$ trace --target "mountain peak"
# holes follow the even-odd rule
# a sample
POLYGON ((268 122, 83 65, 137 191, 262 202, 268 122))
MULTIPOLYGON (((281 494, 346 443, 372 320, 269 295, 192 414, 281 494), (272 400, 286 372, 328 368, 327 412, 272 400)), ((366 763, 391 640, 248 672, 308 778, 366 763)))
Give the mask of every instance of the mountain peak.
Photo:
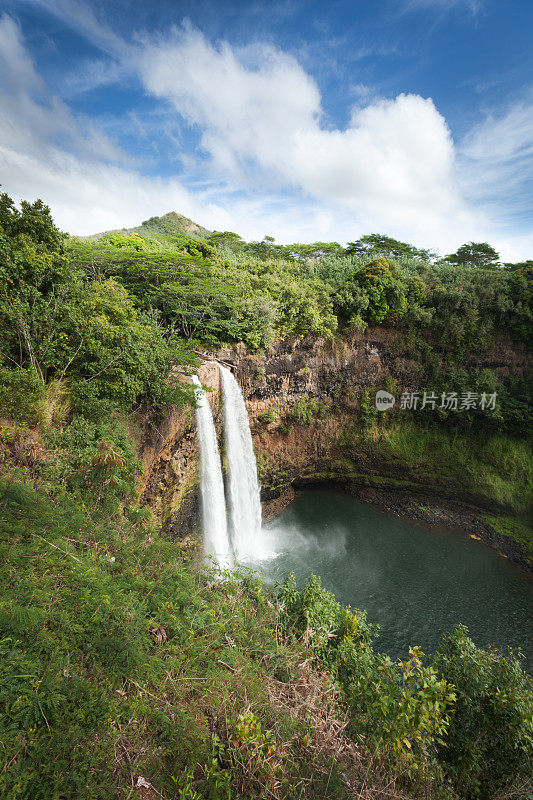
POLYGON ((137 233, 150 238, 158 239, 182 235, 186 235, 200 240, 204 240, 210 235, 211 231, 205 228, 184 215, 174 211, 170 211, 159 217, 155 216, 143 221, 141 224, 135 227, 110 230, 88 236, 83 238, 89 240, 96 240, 106 235, 113 234, 118 234, 129 235, 137 233))
POLYGON ((195 238, 204 239, 212 232, 183 215, 175 211, 171 211, 159 217, 155 216, 143 222, 133 231, 156 237, 163 235, 167 236, 172 235, 186 234, 195 238))

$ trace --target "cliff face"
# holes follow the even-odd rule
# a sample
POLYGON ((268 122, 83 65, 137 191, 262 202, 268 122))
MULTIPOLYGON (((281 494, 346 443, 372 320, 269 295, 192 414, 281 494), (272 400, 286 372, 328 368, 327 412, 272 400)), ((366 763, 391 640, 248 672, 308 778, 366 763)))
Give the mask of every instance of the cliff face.
MULTIPOLYGON (((320 338, 306 337, 284 340, 272 346, 262 355, 251 355, 239 348, 226 348, 213 355, 234 365, 234 370, 247 400, 251 415, 267 410, 273 401, 285 406, 305 394, 323 398, 331 398, 339 388, 352 389, 357 393, 363 388, 381 386, 389 376, 394 382, 396 396, 405 390, 416 390, 422 387, 423 366, 422 357, 402 333, 392 329, 376 328, 340 341, 330 342, 320 338)), ((490 369, 500 378, 523 375, 531 368, 533 361, 531 354, 522 346, 505 337, 500 337, 491 349, 468 357, 461 365, 465 369, 490 369)))
MULTIPOLYGON (((138 421, 143 434, 139 449, 142 468, 142 475, 138 486, 142 502, 151 506, 165 530, 179 535, 195 531, 198 518, 198 447, 196 433, 195 414, 192 408, 173 410, 164 420, 143 416, 138 421)), ((206 363, 198 370, 201 382, 213 390, 207 394, 217 426, 220 418, 220 375, 216 365, 206 363)))
MULTIPOLYGON (((456 522, 459 513, 461 526, 479 534, 478 510, 501 511, 479 493, 469 492, 421 463, 409 470, 369 440, 354 433, 359 430, 361 391, 369 388, 372 405, 376 388, 388 388, 398 400, 402 392, 432 388, 424 380, 423 357, 399 331, 379 328, 335 342, 308 337, 277 342, 261 354, 249 354, 239 346, 204 354, 231 366, 245 396, 254 438, 266 516, 276 513, 290 500, 295 488, 313 484, 340 485, 363 499, 377 502, 421 519, 428 519, 427 500, 432 497, 431 521, 456 522)), ((192 526, 196 518, 198 472, 194 412, 179 411, 159 425, 147 428, 142 454, 145 476, 142 488, 144 501, 153 506, 167 529, 177 533, 192 526)), ((489 368, 500 378, 524 374, 531 369, 531 354, 502 336, 489 351, 472 355, 462 366, 467 370, 489 368)), ((216 420, 219 414, 219 379, 217 367, 205 363, 200 373, 202 382, 214 388, 210 398, 216 420)), ((495 538, 497 546, 504 549, 506 545, 495 538)))

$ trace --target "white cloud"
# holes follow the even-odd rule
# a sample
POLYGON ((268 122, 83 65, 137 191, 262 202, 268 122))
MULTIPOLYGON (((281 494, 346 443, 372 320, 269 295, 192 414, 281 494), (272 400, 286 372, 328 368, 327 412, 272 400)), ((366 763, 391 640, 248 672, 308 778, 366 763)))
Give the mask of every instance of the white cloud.
POLYGON ((403 12, 408 12, 423 9, 430 9, 447 12, 457 7, 464 8, 473 15, 477 15, 483 8, 483 0, 405 0, 403 7, 403 12))
MULTIPOLYGON (((232 48, 227 42, 214 46, 190 26, 173 30, 169 36, 126 44, 74 0, 35 0, 81 31, 86 23, 90 40, 112 55, 117 70, 137 71, 148 94, 160 99, 168 120, 184 121, 198 130, 205 159, 192 151, 179 152, 181 163, 190 163, 197 184, 194 190, 184 185, 184 179, 144 177, 111 140, 73 114, 64 102, 50 95, 32 65, 17 25, 5 15, 0 22, 0 68, 2 72, 0 138, 0 171, 3 187, 17 198, 40 196, 50 204, 60 226, 77 234, 132 225, 149 216, 176 209, 210 228, 236 230, 246 237, 259 238, 268 232, 281 241, 333 239, 343 242, 374 230, 448 253, 466 240, 491 240, 519 259, 532 251, 530 238, 510 235, 493 224, 495 210, 488 205, 477 211, 477 199, 489 196, 504 174, 519 181, 532 148, 527 136, 531 108, 523 106, 505 117, 490 119, 470 132, 458 154, 448 128, 431 99, 402 94, 393 99, 360 99, 345 130, 330 129, 325 123, 320 93, 314 80, 293 57, 267 45, 232 48)), ((96 78, 105 80, 106 64, 94 66, 96 78)), ((96 79, 89 73, 87 86, 96 79)))
POLYGON ((501 201, 505 197, 507 210, 512 213, 531 208, 531 189, 533 185, 533 101, 515 103, 505 113, 497 115, 491 114, 471 129, 462 142, 459 151, 464 177, 464 186, 469 195, 480 202, 501 207, 501 201))
POLYGON ((99 87, 122 84, 129 76, 130 70, 126 65, 108 58, 85 60, 78 62, 76 71, 65 74, 62 78, 62 93, 68 97, 95 89, 99 87))
POLYGON ((76 118, 62 101, 48 94, 25 49, 20 28, 5 14, 0 20, 0 70, 4 79, 0 88, 0 170, 2 190, 10 192, 16 199, 30 199, 40 196, 51 205, 60 225, 73 232, 86 233, 118 224, 137 224, 140 211, 155 207, 165 212, 169 207, 161 208, 157 197, 163 193, 178 206, 187 202, 188 192, 176 182, 146 181, 124 167, 125 156, 112 142, 92 127, 87 120, 76 118))
POLYGON ((26 51, 22 42, 20 30, 14 21, 4 13, 0 21, 0 70, 2 77, 4 91, 20 94, 43 90, 44 86, 34 69, 32 61, 26 51))
POLYGON ((533 196, 533 103, 530 96, 511 105, 504 111, 487 115, 467 133, 458 148, 458 170, 464 195, 478 208, 483 210, 487 223, 483 232, 485 240, 490 241, 500 253, 504 261, 516 261, 533 257, 533 232, 531 222, 531 200, 533 196))
POLYGON ((533 250, 533 233, 520 235, 518 234, 511 234, 501 238, 498 235, 489 237, 492 245, 500 255, 502 262, 517 262, 527 260, 532 260, 533 250))
POLYGON ((104 52, 115 57, 126 57, 129 47, 125 41, 110 28, 98 20, 89 4, 75 0, 29 0, 35 5, 43 9, 77 31, 87 40, 104 52))
POLYGON ((319 202, 352 211, 361 225, 402 232, 403 236, 437 244, 462 236, 478 222, 463 202, 454 178, 454 149, 449 130, 431 100, 415 95, 400 95, 393 100, 377 100, 362 108, 354 108, 349 126, 344 130, 328 130, 323 124, 321 97, 315 82, 294 58, 271 47, 232 49, 226 42, 215 48, 198 31, 188 26, 174 30, 170 38, 146 42, 140 54, 139 70, 148 92, 173 104, 177 112, 202 131, 201 142, 219 173, 239 181, 269 181, 270 187, 298 189, 319 202))
POLYGON ((66 104, 57 98, 49 95, 43 82, 37 74, 24 46, 20 29, 6 14, 0 18, 0 71, 2 78, 0 89, 0 106, 2 110, 0 117, 0 148, 7 150, 12 149, 24 155, 43 156, 53 143, 57 146, 60 142, 73 151, 96 156, 101 160, 121 158, 120 151, 93 126, 89 120, 77 121, 66 104))
POLYGON ((0 170, 1 190, 10 193, 15 200, 41 198, 50 205, 58 225, 69 232, 82 235, 113 228, 132 226, 151 216, 177 210, 212 229, 234 229, 251 238, 260 238, 268 232, 286 240, 299 237, 313 239, 319 233, 333 237, 339 234, 341 224, 348 225, 348 221, 339 219, 337 229, 333 219, 325 222, 322 210, 304 202, 287 213, 287 200, 278 196, 252 199, 241 197, 222 187, 203 188, 193 194, 177 179, 144 177, 124 164, 125 157, 109 140, 88 128, 86 121, 76 119, 65 104, 48 94, 25 49, 19 27, 5 14, 0 20, 0 66, 4 80, 0 90, 0 170))

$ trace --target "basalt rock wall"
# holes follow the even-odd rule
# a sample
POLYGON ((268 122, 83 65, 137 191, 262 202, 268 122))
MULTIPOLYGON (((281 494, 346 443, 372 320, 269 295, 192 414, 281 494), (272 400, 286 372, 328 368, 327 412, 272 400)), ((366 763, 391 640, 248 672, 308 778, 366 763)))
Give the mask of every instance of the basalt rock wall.
MULTIPOLYGON (((247 354, 238 348, 221 350, 217 355, 232 365, 246 398, 259 462, 264 500, 273 500, 290 487, 323 482, 345 483, 363 488, 368 486, 404 489, 418 487, 424 492, 437 493, 447 497, 458 497, 457 486, 447 486, 444 480, 435 488, 435 476, 417 468, 410 473, 400 472, 394 461, 377 457, 374 443, 352 435, 360 427, 362 390, 369 390, 369 401, 373 405, 376 389, 387 388, 397 399, 396 405, 389 413, 398 413, 398 400, 404 391, 432 390, 426 379, 425 353, 416 349, 405 335, 395 330, 378 328, 335 342, 309 337, 281 341, 261 355, 247 354)), ((491 349, 471 356, 462 365, 466 371, 489 369, 501 379, 524 375, 532 366, 531 354, 523 347, 501 336, 491 349)), ((479 497, 459 492, 464 502, 480 502, 479 497)), ((424 414, 420 409, 411 413, 424 414)))
MULTIPOLYGON (((374 501, 423 519, 428 497, 433 498, 431 521, 454 522, 452 506, 461 514, 463 528, 467 518, 472 520, 471 531, 479 532, 475 522, 476 510, 492 507, 482 496, 458 486, 418 464, 408 470, 388 454, 382 456, 374 442, 356 434, 360 432, 361 392, 368 388, 371 404, 377 388, 387 388, 398 399, 402 392, 432 389, 425 378, 427 353, 419 348, 402 333, 393 329, 376 328, 334 342, 312 336, 280 340, 260 354, 248 354, 243 346, 227 347, 205 354, 206 361, 200 373, 201 380, 214 389, 209 398, 217 421, 220 409, 218 369, 207 361, 216 358, 232 368, 244 394, 251 422, 260 475, 265 515, 275 514, 292 498, 295 488, 318 484, 339 486, 366 500, 374 501)), ((193 412, 179 411, 147 431, 142 448, 144 472, 143 499, 155 509, 166 528, 178 534, 194 526, 197 515, 198 459, 193 412)), ((524 374, 532 367, 531 353, 502 335, 488 351, 473 354, 461 365, 467 370, 488 368, 501 379, 524 374)))
MULTIPOLYGON (((198 495, 199 477, 199 459, 194 408, 180 408, 173 411, 163 419, 157 417, 152 413, 140 414, 138 422, 143 435, 139 445, 142 473, 138 487, 142 503, 151 507, 165 531, 180 537, 194 533, 198 523, 199 499, 198 495)), ((217 428, 220 434, 220 375, 216 364, 203 363, 199 371, 199 377, 203 384, 211 389, 207 394, 217 428)))

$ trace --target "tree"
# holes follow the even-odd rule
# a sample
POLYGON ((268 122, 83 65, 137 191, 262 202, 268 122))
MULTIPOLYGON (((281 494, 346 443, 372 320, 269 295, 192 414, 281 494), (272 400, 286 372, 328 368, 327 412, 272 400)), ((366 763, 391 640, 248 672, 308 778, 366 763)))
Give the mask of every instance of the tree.
POLYGON ((513 302, 513 328, 516 333, 527 342, 531 343, 533 340, 533 262, 525 262, 526 266, 515 269, 510 273, 508 284, 509 286, 509 295, 513 302))
POLYGON ((442 677, 455 687, 457 699, 449 730, 440 749, 440 755, 460 797, 466 800, 477 800, 506 796, 511 797, 526 796, 533 772, 533 682, 522 669, 518 658, 513 652, 503 653, 493 648, 486 650, 476 648, 464 626, 459 626, 456 631, 444 637, 434 661, 434 665, 442 677))
POLYGON ((233 252, 236 253, 244 251, 246 247, 246 243, 239 234, 229 231, 219 232, 221 231, 213 231, 207 238, 208 243, 216 248, 223 247, 227 248, 233 252))
POLYGON ((36 245, 40 245, 53 252, 62 252, 65 235, 57 229, 52 219, 50 209, 41 200, 37 200, 33 204, 23 200, 19 211, 7 193, 1 193, 0 198, 0 229, 4 235, 13 240, 20 240, 22 236, 36 245))
POLYGON ((407 309, 407 300, 404 289, 395 270, 385 258, 377 258, 352 274, 336 294, 337 306, 341 314, 347 318, 361 317, 365 322, 375 325, 379 325, 388 317, 402 316, 407 309))
POLYGON ((70 373, 77 386, 72 391, 79 408, 85 408, 89 397, 91 408, 104 407, 102 401, 108 401, 119 408, 128 409, 143 397, 149 397, 154 405, 162 407, 189 401, 193 397, 186 384, 172 387, 169 382, 169 376, 174 363, 196 365, 196 358, 179 339, 165 337, 154 316, 140 312, 135 308, 134 299, 114 278, 99 282, 86 282, 74 287, 64 304, 64 313, 50 362, 56 373, 62 368, 70 373))
POLYGON ((414 246, 397 240, 386 235, 374 233, 360 237, 357 241, 347 244, 345 252, 347 255, 368 257, 372 258, 381 257, 397 259, 402 258, 414 258, 424 261, 428 261, 434 258, 434 254, 429 250, 418 248, 414 246))
POLYGON ((487 243, 477 243, 471 242, 460 246, 456 252, 445 257, 445 261, 458 266, 470 265, 481 268, 494 268, 500 266, 499 255, 496 250, 487 243))
POLYGON ((10 364, 20 367, 31 366, 43 384, 46 379, 46 345, 51 343, 55 334, 55 324, 69 283, 77 278, 71 271, 63 249, 63 236, 54 225, 49 208, 39 200, 34 203, 22 202, 20 211, 16 208, 11 198, 5 193, 0 195, 0 346, 1 354, 10 364))
POLYGON ((29 373, 16 381, 2 369, 4 384, 20 390, 19 395, 23 396, 23 384, 31 390, 36 379, 42 392, 52 379, 60 384, 66 376, 74 401, 82 399, 84 406, 103 409, 103 402, 126 410, 142 397, 147 397, 157 406, 193 401, 193 393, 188 386, 171 386, 168 379, 173 364, 195 367, 196 360, 190 348, 159 325, 156 317, 138 310, 130 293, 115 280, 90 280, 84 270, 69 263, 63 248, 64 237, 54 225, 49 208, 39 200, 32 204, 23 202, 19 211, 7 194, 0 196, 0 354, 7 368, 29 373))
POLYGON ((528 268, 533 269, 533 260, 527 260, 520 262, 505 262, 502 266, 509 270, 514 271, 519 269, 522 270, 528 268))
POLYGON ((261 242, 253 241, 249 243, 248 248, 249 252, 255 257, 264 260, 266 260, 283 257, 283 246, 275 244, 275 238, 266 234, 261 242))
POLYGON ((309 244, 300 244, 296 243, 284 246, 283 251, 284 258, 302 263, 314 263, 324 259, 330 256, 338 256, 344 254, 344 249, 338 242, 317 242, 309 244))

